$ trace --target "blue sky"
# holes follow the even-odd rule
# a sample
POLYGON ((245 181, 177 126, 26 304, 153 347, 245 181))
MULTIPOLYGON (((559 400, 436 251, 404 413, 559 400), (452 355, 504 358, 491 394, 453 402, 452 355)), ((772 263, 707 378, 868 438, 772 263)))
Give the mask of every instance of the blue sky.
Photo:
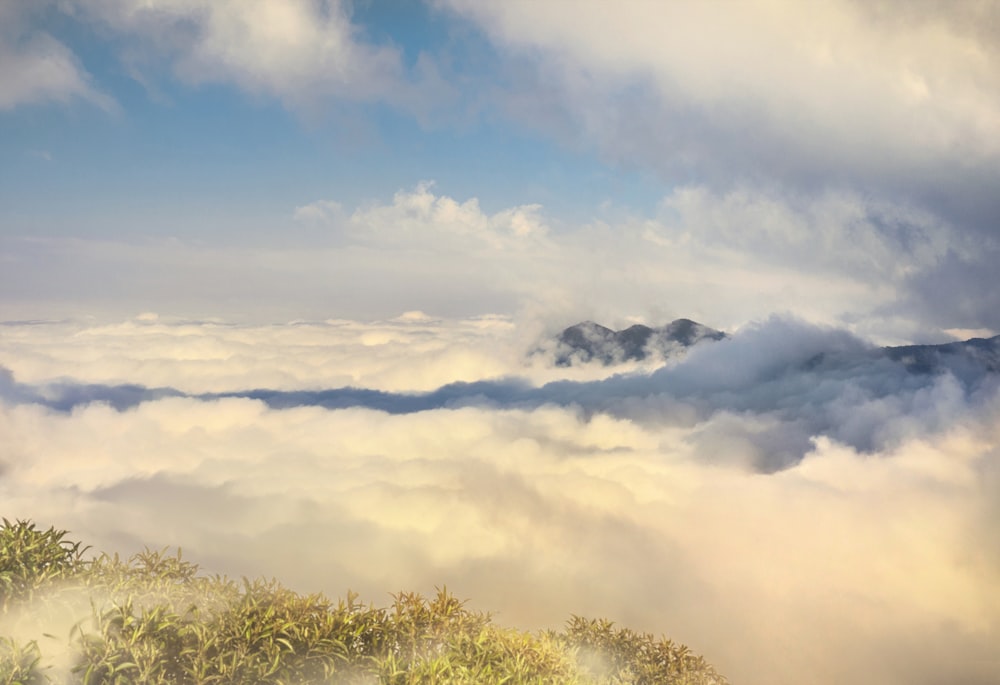
POLYGON ((255 302, 272 302, 258 317, 386 317, 412 307, 447 316, 544 312, 618 319, 697 316, 730 328, 779 311, 901 340, 958 330, 1000 330, 991 272, 998 255, 1000 108, 997 43, 982 27, 997 19, 994 5, 961 2, 926 6, 889 2, 868 9, 844 0, 810 12, 794 3, 566 3, 257 1, 249 2, 82 0, 61 3, 9 0, 1 6, 0 56, 0 223, 6 317, 124 314, 153 310, 185 315, 248 316, 255 302), (533 242, 508 243, 506 216, 528 208, 536 221, 533 242), (437 206, 475 204, 446 231, 437 206), (219 280, 240 280, 242 287, 216 299, 211 286, 219 280), (277 256, 283 265, 266 272, 254 267, 277 256), (410 239, 392 232, 411 219, 410 239), (419 208, 405 202, 430 188, 419 208), (301 214, 304 206, 339 209, 301 214), (312 256, 294 266, 296 249, 312 256), (361 292, 346 292, 361 273, 361 292))
MULTIPOLYGON (((608 167, 592 150, 562 144, 486 112, 446 122, 422 121, 383 103, 332 103, 317 112, 289 109, 272 99, 226 84, 182 85, 155 64, 148 76, 129 75, 118 57, 121 41, 98 35, 89 24, 68 17, 53 8, 39 17, 39 27, 72 49, 98 89, 111 98, 110 111, 79 100, 65 105, 26 103, 4 113, 2 134, 5 157, 4 228, 18 232, 17 221, 62 233, 86 231, 85 235, 151 231, 171 236, 207 231, 223 237, 257 219, 261 233, 288 216, 288 208, 334 192, 347 205, 383 199, 400 189, 431 178, 456 197, 479 197, 484 207, 498 209, 523 202, 543 202, 579 220, 591 216, 601 201, 618 200, 650 208, 663 190, 661 184, 641 174, 608 167), (207 214, 213 229, 191 213, 207 214), (150 222, 146 212, 155 212, 161 219, 150 222), (176 207, 182 197, 187 210, 176 207)), ((474 59, 486 70, 499 58, 483 35, 472 27, 454 28, 454 23, 421 3, 360 2, 352 7, 352 23, 366 40, 398 50, 401 64, 412 69, 421 52, 446 49, 458 60, 474 59)), ((488 78, 488 73, 461 74, 470 79, 488 78)))

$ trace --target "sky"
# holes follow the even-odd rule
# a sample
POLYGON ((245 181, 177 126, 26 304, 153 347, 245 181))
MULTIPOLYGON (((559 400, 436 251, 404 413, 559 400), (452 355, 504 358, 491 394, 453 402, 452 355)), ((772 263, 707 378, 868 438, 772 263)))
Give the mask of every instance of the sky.
POLYGON ((507 625, 556 629, 572 614, 598 616, 691 645, 735 683, 997 684, 1000 621, 1000 380, 978 360, 919 374, 878 353, 878 346, 945 342, 1000 333, 1000 8, 993 0, 660 2, 412 0, 0 0, 0 514, 63 528, 98 549, 124 553, 176 545, 209 572, 281 578, 294 588, 342 597, 349 587, 376 604, 401 589, 429 592, 442 584, 507 625), (615 366, 554 364, 552 335, 586 318, 611 326, 661 325, 683 316, 729 334, 681 355, 615 366))
POLYGON ((417 309, 438 317, 494 314, 652 320, 688 316, 727 330, 781 311, 888 342, 946 340, 951 329, 1000 331, 993 266, 998 256, 1000 121, 998 9, 994 1, 824 3, 821 8, 787 2, 693 3, 515 2, 253 1, 5 0, 0 7, 0 246, 4 262, 1 305, 11 318, 136 315, 147 310, 174 315, 284 321, 300 318, 390 318, 417 309))

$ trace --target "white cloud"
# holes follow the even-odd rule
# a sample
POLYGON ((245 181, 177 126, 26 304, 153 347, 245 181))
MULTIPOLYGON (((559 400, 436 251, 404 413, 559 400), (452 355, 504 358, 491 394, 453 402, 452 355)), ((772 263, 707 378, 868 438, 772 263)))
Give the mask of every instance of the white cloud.
POLYGON ((340 216, 343 210, 342 206, 339 202, 328 200, 320 200, 302 206, 296 207, 293 216, 296 221, 313 224, 330 222, 340 216))
POLYGON ((349 218, 346 228, 356 240, 390 246, 394 249, 409 247, 428 247, 436 250, 461 249, 474 252, 510 249, 522 250, 528 247, 546 247, 544 239, 548 229, 540 213, 541 205, 525 205, 504 210, 494 215, 488 215, 482 211, 476 198, 460 202, 446 195, 435 195, 432 191, 433 183, 423 182, 411 191, 400 191, 395 194, 391 205, 377 205, 358 208, 349 218))
MULTIPOLYGON (((21 106, 54 102, 65 103, 80 99, 107 110, 115 109, 115 102, 92 85, 90 76, 69 48, 44 31, 30 30, 27 26, 30 7, 16 3, 0 5, 0 111, 21 106)), ((44 158, 48 159, 48 153, 38 153, 44 158)))
POLYGON ((176 76, 188 84, 220 83, 233 85, 248 92, 277 98, 290 107, 309 112, 333 98, 357 101, 382 101, 408 107, 442 92, 445 83, 410 83, 399 52, 394 46, 368 43, 357 25, 352 24, 348 5, 338 0, 289 0, 281 2, 266 0, 156 0, 148 3, 131 0, 76 0, 67 6, 83 17, 99 21, 117 33, 130 48, 122 55, 138 73, 166 57, 176 76))
POLYGON ((497 106, 508 115, 577 146, 593 147, 629 169, 637 165, 658 170, 670 181, 695 178, 717 188, 778 184, 811 192, 844 186, 880 199, 904 197, 963 224, 973 232, 992 233, 997 207, 994 194, 1000 150, 1000 56, 995 35, 982 27, 995 26, 998 19, 995 3, 826 2, 819 6, 791 1, 756 0, 734 4, 682 2, 667 3, 582 1, 575 4, 441 0, 437 4, 474 23, 497 46, 510 72, 507 87, 495 89, 497 106))
POLYGON ((362 323, 344 320, 302 322, 286 325, 240 325, 177 321, 143 314, 135 320, 96 326, 92 323, 70 322, 5 327, 4 343, 0 344, 0 365, 12 370, 19 382, 50 383, 70 375, 85 383, 138 383, 151 387, 171 387, 190 393, 236 391, 259 387, 291 390, 357 386, 389 391, 428 391, 447 383, 502 376, 523 367, 522 355, 528 341, 520 341, 511 321, 503 318, 480 318, 461 322, 414 318, 412 314, 393 321, 362 323), (88 363, 78 368, 74 362, 83 359, 88 363))
POLYGON ((791 312, 817 322, 849 324, 862 334, 888 341, 905 340, 920 327, 920 319, 900 319, 888 309, 915 278, 934 271, 948 256, 977 255, 973 243, 942 220, 906 204, 881 201, 845 191, 811 195, 740 187, 721 193, 701 184, 673 188, 652 216, 626 214, 574 228, 553 224, 539 205, 519 205, 488 214, 475 198, 454 198, 425 183, 396 193, 390 201, 346 209, 334 200, 321 200, 294 208, 293 217, 300 229, 281 232, 282 245, 212 245, 176 240, 130 243, 90 240, 5 239, 4 300, 12 317, 76 317, 81 310, 116 317, 149 309, 198 317, 238 316, 253 310, 256 320, 390 318, 408 310, 424 310, 438 316, 457 317, 493 313, 544 318, 548 325, 567 325, 589 318, 615 325, 637 319, 659 324, 682 315, 725 330, 776 312, 791 312))
POLYGON ((824 4, 821 8, 790 2, 750 2, 737 5, 625 2, 611 7, 598 0, 576 3, 569 22, 563 5, 520 2, 491 4, 446 0, 440 3, 475 21, 499 44, 522 50, 539 49, 550 66, 557 64, 570 73, 577 68, 602 82, 637 79, 655 86, 663 99, 663 107, 692 106, 717 126, 728 127, 750 115, 765 137, 778 136, 821 147, 831 156, 844 143, 853 154, 861 143, 876 145, 875 155, 890 149, 908 158, 912 148, 992 156, 1000 152, 1000 90, 992 77, 1000 55, 987 40, 948 20, 950 15, 971 11, 988 20, 994 11, 980 4, 955 3, 897 21, 906 8, 889 4, 882 21, 876 21, 859 5, 844 1, 824 4))
POLYGON ((695 246, 701 252, 714 251, 728 254, 737 259, 768 262, 780 268, 791 266, 874 283, 894 282, 915 271, 933 264, 949 250, 969 250, 939 219, 911 207, 878 202, 855 193, 831 192, 815 197, 756 192, 741 187, 724 193, 713 192, 704 186, 680 186, 663 200, 661 206, 666 226, 662 234, 651 230, 651 235, 687 246, 695 246))
MULTIPOLYGON (((747 470, 756 447, 740 437, 793 419, 748 411, 702 413, 679 385, 699 378, 672 377, 678 394, 672 406, 642 385, 615 398, 618 416, 550 405, 534 409, 442 409, 395 416, 360 408, 330 411, 312 406, 276 411, 255 400, 161 399, 120 412, 95 403, 61 414, 28 404, 0 403, 0 495, 7 514, 62 527, 99 548, 123 552, 174 544, 212 571, 279 576, 298 588, 342 595, 350 586, 377 603, 401 588, 429 591, 442 583, 479 608, 496 610, 501 623, 556 627, 572 613, 600 615, 691 644, 737 683, 989 682, 998 667, 995 645, 1000 636, 1000 550, 997 546, 998 403, 995 393, 976 399, 937 388, 912 405, 902 393, 879 406, 830 400, 865 395, 858 380, 830 378, 793 394, 794 378, 749 384, 768 394, 784 388, 795 416, 818 401, 845 413, 834 419, 845 424, 878 410, 878 420, 901 430, 882 450, 862 454, 821 434, 799 464, 769 476, 747 470), (945 424, 923 421, 934 412, 952 416, 945 424)), ((121 354, 134 361, 137 381, 160 365, 186 384, 205 372, 205 359, 218 359, 209 376, 230 365, 239 384, 268 385, 289 359, 344 359, 374 369, 420 364, 431 349, 453 359, 511 328, 503 321, 444 322, 412 316, 373 325, 344 322, 259 328, 170 322, 161 316, 114 327, 5 327, 6 365, 101 382, 118 381, 123 370, 113 362, 121 354)), ((808 354, 798 346, 830 344, 837 336, 770 325, 749 338, 729 365, 764 369, 767 345, 782 344, 770 357, 808 354)), ((718 396, 743 396, 748 389, 717 368, 718 396)), ((711 359, 693 360, 693 371, 719 367, 719 346, 711 359)), ((624 379, 602 390, 622 393, 624 379)))

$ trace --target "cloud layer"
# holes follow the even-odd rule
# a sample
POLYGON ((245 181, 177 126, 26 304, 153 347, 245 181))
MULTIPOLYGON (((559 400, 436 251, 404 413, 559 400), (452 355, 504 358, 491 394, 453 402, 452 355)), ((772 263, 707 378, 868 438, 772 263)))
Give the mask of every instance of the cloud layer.
POLYGON ((417 384, 385 372, 429 353, 459 360, 494 327, 505 332, 484 377, 521 370, 550 401, 507 407, 481 403, 395 415, 362 407, 331 410, 313 406, 274 409, 254 399, 163 397, 121 411, 93 402, 62 413, 6 395, 1 407, 0 496, 6 513, 66 527, 98 548, 130 552, 144 545, 178 545, 212 572, 278 575, 298 588, 341 594, 350 586, 375 600, 401 588, 428 590, 442 583, 513 625, 556 626, 571 613, 600 615, 689 643, 739 683, 878 681, 882 683, 991 682, 998 665, 993 647, 1000 634, 1000 554, 998 531, 1000 397, 995 385, 966 383, 953 376, 894 381, 891 367, 830 368, 811 376, 794 366, 816 351, 865 352, 866 345, 846 334, 776 321, 693 351, 684 362, 657 372, 545 386, 543 370, 516 366, 524 350, 508 322, 426 321, 413 314, 402 322, 275 326, 271 330, 150 320, 102 327, 26 324, 4 327, 3 361, 17 380, 39 390, 53 379, 107 383, 168 373, 178 387, 260 387, 283 368, 286 387, 302 387, 308 375, 280 359, 326 360, 314 372, 358 363, 363 385, 412 389, 417 384), (769 475, 755 468, 767 439, 779 451, 794 433, 813 437, 802 458, 769 475), (880 437, 863 451, 851 446, 852 430, 880 437), (243 348, 243 358, 225 356, 240 338, 260 340, 243 348), (126 359, 110 353, 117 339, 126 359), (33 356, 18 347, 31 339, 33 356))
MULTIPOLYGON (((341 316, 363 319, 392 317, 406 310, 422 309, 441 316, 462 317, 490 312, 540 318, 564 326, 586 318, 624 324, 627 317, 670 319, 685 315, 719 328, 729 328, 779 312, 793 312, 812 321, 842 325, 886 343, 948 339, 942 328, 1000 328, 1000 320, 983 308, 993 289, 962 295, 976 284, 956 277, 932 289, 933 297, 916 297, 915 288, 984 255, 975 242, 932 214, 912 206, 881 202, 853 192, 831 192, 818 197, 776 191, 766 195, 748 188, 719 192, 703 185, 680 186, 669 193, 652 216, 612 212, 585 225, 567 227, 536 205, 521 205, 486 213, 475 198, 456 199, 424 183, 396 193, 390 201, 346 209, 337 200, 320 200, 292 209, 280 242, 235 246, 176 239, 129 241, 65 238, 9 237, 1 240, 7 257, 2 300, 15 318, 64 317, 82 311, 119 316, 149 309, 209 317, 223 311, 257 320, 341 316)), ((988 280, 985 270, 975 280, 988 280)))

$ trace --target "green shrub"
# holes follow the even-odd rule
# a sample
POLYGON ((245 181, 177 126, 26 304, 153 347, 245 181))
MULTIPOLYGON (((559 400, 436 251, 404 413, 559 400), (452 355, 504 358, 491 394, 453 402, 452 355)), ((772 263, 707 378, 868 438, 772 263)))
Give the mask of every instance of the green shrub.
POLYGON ((41 669, 41 654, 36 642, 32 641, 22 645, 12 638, 0 637, 0 685, 42 685, 48 681, 41 669))
POLYGON ((693 654, 686 646, 677 644, 667 639, 656 640, 651 634, 639 634, 627 629, 616 629, 613 622, 603 619, 588 619, 573 615, 564 634, 557 636, 578 653, 578 662, 581 669, 597 680, 634 685, 656 685, 660 683, 683 685, 714 685, 726 682, 701 656, 693 654))
MULTIPOLYGON (((488 614, 469 610, 445 588, 429 599, 415 593, 397 593, 388 607, 364 606, 352 592, 335 604, 322 595, 300 595, 271 580, 242 580, 200 574, 197 566, 166 550, 147 550, 126 559, 103 554, 84 562, 80 544, 65 540, 66 531, 39 531, 30 522, 5 520, 0 532, 0 575, 3 591, 0 618, 18 607, 37 617, 53 610, 72 611, 73 603, 53 600, 65 592, 88 597, 90 614, 70 617, 74 626, 67 638, 72 662, 67 681, 76 685, 266 685, 318 685, 325 683, 368 685, 468 685, 490 683, 513 685, 719 685, 726 682, 701 658, 680 645, 614 627, 611 622, 573 617, 564 632, 530 633, 496 627, 488 614)), ((0 640, 0 685, 52 683, 51 670, 36 641, 21 643, 4 636, 0 640)))
POLYGON ((54 581, 76 576, 83 567, 82 556, 85 550, 79 542, 71 542, 65 539, 68 532, 51 528, 44 531, 37 529, 33 522, 18 520, 13 523, 3 517, 3 524, 0 528, 0 611, 5 612, 13 602, 31 600, 39 588, 54 581))

